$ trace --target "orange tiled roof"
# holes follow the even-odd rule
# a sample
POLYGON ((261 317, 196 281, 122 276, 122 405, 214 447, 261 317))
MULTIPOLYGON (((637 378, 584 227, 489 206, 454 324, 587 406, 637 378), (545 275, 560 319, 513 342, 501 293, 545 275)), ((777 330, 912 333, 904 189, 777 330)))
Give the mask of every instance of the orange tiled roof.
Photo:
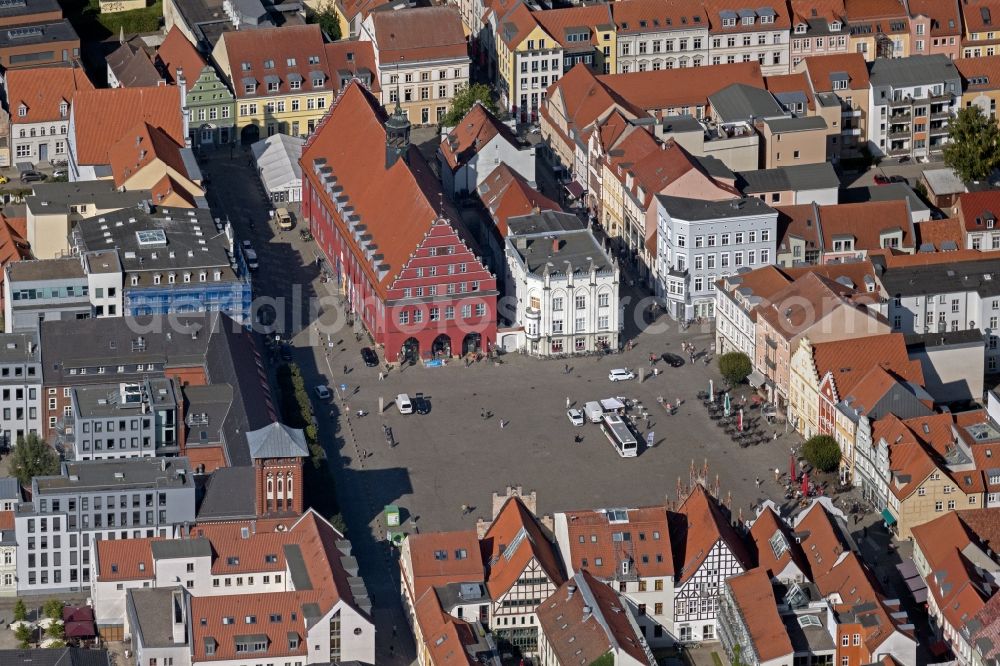
MULTIPOLYGON (((382 295, 409 260, 411 254, 440 215, 441 185, 414 144, 410 146, 406 158, 397 160, 387 169, 385 159, 386 131, 383 125, 385 113, 380 102, 357 82, 351 82, 327 114, 325 123, 311 136, 304 149, 301 160, 304 178, 314 178, 314 160, 323 159, 336 175, 338 182, 350 196, 350 204, 365 223, 390 269, 379 279, 366 258, 362 269, 371 274, 370 281, 382 295)), ((452 226, 465 233, 455 210, 446 209, 452 226)), ((325 189, 317 185, 317 197, 327 202, 330 209, 334 208, 325 189)))
POLYGON ((413 580, 409 582, 413 585, 413 598, 419 598, 430 588, 455 582, 485 582, 485 576, 478 538, 475 529, 465 531, 422 533, 412 535, 407 539, 410 556, 410 564, 413 580))
POLYGON ((647 32, 657 32, 701 25, 708 26, 709 22, 703 4, 694 0, 681 0, 665 4, 660 0, 622 0, 610 4, 611 11, 618 30, 618 34, 639 34, 647 32))
POLYGON ((801 93, 805 95, 808 109, 814 109, 814 99, 809 81, 807 75, 803 72, 781 75, 775 75, 764 77, 766 91, 767 90, 773 94, 788 93, 801 93))
POLYGON ((452 4, 426 7, 416 7, 401 11, 390 11, 376 12, 371 16, 381 63, 415 62, 468 57, 468 49, 458 8, 452 4))
POLYGON ((958 216, 966 231, 974 232, 985 231, 993 227, 998 227, 1000 218, 1000 190, 983 190, 963 193, 958 195, 957 208, 958 216))
POLYGON ((850 338, 843 340, 817 343, 813 344, 813 357, 817 372, 821 379, 828 373, 832 374, 839 395, 842 399, 852 394, 854 390, 873 368, 880 367, 888 370, 903 379, 922 385, 923 375, 919 361, 911 361, 908 357, 904 335, 899 333, 850 338))
POLYGON ((952 36, 958 36, 962 34, 962 24, 958 0, 907 0, 911 16, 925 16, 931 19, 930 32, 931 37, 952 36))
POLYGON ((100 570, 94 575, 102 582, 154 579, 154 575, 152 549, 151 544, 161 538, 147 539, 100 540, 97 544, 97 557, 100 570))
POLYGON ((996 14, 998 10, 997 3, 993 0, 962 0, 961 11, 967 33, 990 32, 995 30, 995 24, 994 22, 997 18, 996 14))
POLYGON ((961 221, 957 218, 946 218, 939 220, 929 220, 920 222, 914 225, 916 231, 918 248, 929 243, 936 251, 942 251, 942 246, 949 241, 954 244, 954 248, 961 248, 964 244, 964 235, 961 225, 961 221))
POLYGON ((186 187, 169 175, 164 175, 162 178, 150 187, 153 202, 162 205, 185 207, 195 207, 196 204, 195 197, 186 187))
POLYGON ((158 68, 168 79, 172 83, 177 84, 177 70, 181 69, 190 89, 208 63, 180 29, 175 26, 169 30, 155 56, 155 62, 158 68))
POLYGON ((318 24, 310 24, 229 32, 222 35, 234 93, 238 99, 258 99, 268 95, 289 94, 304 94, 310 91, 328 91, 333 88, 322 33, 318 24), (293 73, 301 77, 300 88, 294 91, 290 88, 289 77, 293 73), (323 73, 323 85, 318 88, 313 85, 311 72, 323 73), (278 78, 278 87, 276 91, 267 91, 267 80, 269 76, 278 78), (247 94, 243 79, 251 79, 256 83, 255 93, 247 94))
POLYGON ((536 519, 517 496, 507 500, 490 526, 480 543, 484 559, 487 563, 487 587, 491 597, 496 600, 513 586, 533 559, 556 585, 562 585, 563 579, 554 547, 543 534, 536 519))
POLYGON ((184 145, 186 138, 181 114, 179 89, 173 85, 172 86, 102 89, 78 91, 74 99, 72 111, 75 123, 77 163, 83 165, 106 165, 110 163, 109 153, 111 146, 133 127, 142 122, 159 129, 180 145, 184 145))
POLYGON ((790 284, 772 298, 769 307, 758 308, 758 316, 766 320, 774 332, 789 340, 809 328, 840 306, 856 307, 853 301, 864 300, 865 294, 859 294, 855 289, 821 276, 814 272, 809 272, 790 284))
POLYGON ((531 12, 523 2, 518 2, 512 9, 505 14, 500 14, 501 18, 498 22, 498 36, 512 51, 539 25, 535 13, 531 12))
POLYGON ((414 614, 422 636, 424 645, 431 658, 430 663, 437 665, 465 664, 472 665, 479 663, 466 651, 463 639, 470 630, 468 624, 443 612, 439 599, 433 589, 427 589, 414 604, 414 614))
POLYGON ((855 288, 863 291, 867 289, 866 282, 867 277, 874 284, 876 272, 872 262, 868 259, 857 261, 841 262, 782 269, 793 280, 799 278, 807 273, 811 273, 824 278, 842 283, 845 278, 855 288))
POLYGON ((603 75, 596 78, 609 90, 631 105, 648 111, 674 108, 678 109, 687 106, 707 106, 709 97, 731 84, 739 83, 762 89, 766 88, 758 62, 716 65, 712 67, 710 77, 703 68, 680 68, 622 74, 603 75))
POLYGON ((905 7, 900 0, 845 0, 846 13, 852 24, 868 20, 887 18, 908 18, 905 7))
POLYGON ((123 132, 120 139, 109 148, 108 154, 115 185, 120 187, 141 170, 156 160, 160 160, 167 166, 182 174, 187 174, 181 152, 183 145, 176 142, 164 131, 145 122, 141 122, 123 132))
POLYGON ((734 27, 723 27, 721 14, 723 11, 738 12, 742 9, 747 9, 747 3, 742 0, 712 0, 705 4, 711 21, 711 33, 730 33, 752 31, 789 29, 790 25, 790 20, 785 2, 761 5, 772 9, 775 13, 773 24, 762 24, 758 18, 752 27, 743 26, 738 19, 734 27))
POLYGON ((756 550, 756 561, 759 568, 767 572, 770 577, 775 577, 783 571, 789 564, 794 563, 804 576, 809 577, 808 561, 804 558, 799 545, 787 525, 774 511, 768 505, 754 521, 749 533, 756 550), (785 542, 785 549, 779 557, 775 557, 775 551, 769 541, 780 532, 785 542))
POLYGON ((1000 55, 969 58, 958 58, 953 61, 962 77, 966 93, 976 91, 995 90, 1000 82, 1000 55), (985 81, 980 80, 985 77, 985 81))
POLYGON ((775 265, 768 265, 737 276, 730 276, 730 280, 734 277, 739 277, 740 281, 730 291, 750 290, 745 296, 756 296, 764 300, 760 305, 765 305, 776 294, 786 287, 791 281, 788 275, 775 265))
POLYGON ((814 203, 775 207, 778 212, 778 241, 777 245, 779 252, 791 252, 791 248, 788 242, 789 237, 799 238, 806 242, 806 249, 818 250, 822 248, 822 241, 819 231, 819 225, 818 208, 814 203))
POLYGON ((830 75, 836 72, 843 72, 849 75, 848 89, 855 90, 867 90, 869 86, 869 76, 866 62, 863 55, 859 53, 844 53, 839 54, 805 57, 806 70, 810 77, 815 92, 832 92, 833 88, 830 75))
POLYGON ((348 22, 352 22, 359 14, 362 21, 371 13, 381 6, 388 4, 394 0, 336 0, 336 4, 348 22))
POLYGON ((763 568, 755 568, 745 573, 727 579, 726 583, 748 629, 756 655, 761 663, 791 655, 794 651, 784 624, 777 610, 777 602, 769 575, 763 568))
POLYGON ((794 28, 795 24, 808 23, 817 19, 825 20, 829 24, 835 21, 841 22, 842 26, 847 26, 846 13, 843 0, 792 0, 790 4, 792 15, 791 20, 794 28))
POLYGON ((193 634, 190 642, 194 661, 233 660, 244 658, 244 653, 236 652, 236 637, 248 635, 263 635, 267 637, 267 652, 260 658, 305 657, 308 651, 307 627, 302 606, 312 601, 313 594, 293 592, 276 592, 259 594, 190 597, 191 607, 193 634), (290 648, 289 636, 293 633, 298 635, 297 648, 290 648), (214 643, 214 653, 206 655, 206 643, 214 643), (247 624, 247 618, 253 619, 253 624, 247 624))
POLYGON ((520 141, 512 129, 502 122, 477 101, 470 110, 454 128, 441 141, 439 148, 449 166, 453 170, 465 163, 498 135, 514 146, 520 145, 520 141))
POLYGON ((683 585, 693 576, 709 556, 714 546, 722 540, 736 558, 744 567, 748 566, 750 558, 745 545, 733 529, 716 499, 710 495, 701 484, 697 484, 672 518, 671 533, 671 541, 675 555, 675 567, 678 585, 683 585))
POLYGON ((69 105, 78 91, 85 90, 93 90, 93 86, 83 69, 78 67, 42 67, 38 68, 12 69, 6 73, 7 96, 12 124, 40 122, 69 119, 68 105, 66 116, 60 115, 60 106, 64 103, 69 105), (23 103, 27 115, 19 116, 19 110, 23 103))
POLYGON ((534 211, 562 211, 561 206, 530 186, 523 176, 514 171, 505 163, 500 163, 479 186, 479 195, 482 202, 488 209, 501 237, 506 237, 508 230, 507 222, 510 218, 528 214, 534 211))
POLYGON ((610 7, 610 3, 597 3, 599 4, 582 5, 534 12, 534 17, 544 30, 565 49, 574 50, 580 50, 581 42, 568 42, 567 35, 567 29, 586 27, 591 28, 591 46, 596 46, 600 43, 600 33, 605 30, 599 30, 597 26, 606 26, 607 30, 613 31, 614 21, 610 7))
POLYGON ((620 562, 627 558, 632 560, 634 572, 643 577, 668 577, 674 575, 674 564, 665 506, 654 506, 625 510, 628 522, 612 522, 605 511, 579 511, 566 513, 569 549, 568 557, 573 571, 587 570, 597 576, 606 579, 612 579, 620 566, 620 562))
POLYGON ((833 250, 835 236, 853 236, 855 250, 881 249, 880 233, 897 228, 902 229, 903 233, 900 248, 915 249, 915 234, 907 202, 903 200, 893 200, 820 206, 819 211, 824 247, 828 252, 833 250))
POLYGON ((340 88, 348 83, 344 75, 352 76, 362 70, 367 70, 370 74, 369 89, 374 93, 381 92, 380 79, 372 42, 364 40, 343 40, 325 44, 325 48, 331 75, 337 74, 340 88))

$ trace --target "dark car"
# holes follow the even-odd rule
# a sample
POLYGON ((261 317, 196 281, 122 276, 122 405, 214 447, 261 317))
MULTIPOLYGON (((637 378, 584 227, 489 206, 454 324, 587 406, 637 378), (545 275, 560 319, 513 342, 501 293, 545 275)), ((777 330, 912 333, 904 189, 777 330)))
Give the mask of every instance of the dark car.
POLYGON ((908 184, 907 179, 902 176, 897 175, 889 177, 889 183, 899 183, 908 184))
POLYGON ((424 415, 429 414, 431 410, 430 400, 421 393, 417 393, 411 400, 411 404, 413 408, 414 413, 424 415))
POLYGON ((20 179, 22 183, 26 183, 43 181, 46 179, 46 175, 36 171, 26 171, 21 174, 20 179))
POLYGON ((370 347, 365 347, 361 349, 361 356, 363 361, 367 367, 375 367, 379 365, 379 360, 377 354, 370 347))
POLYGON ((684 362, 683 358, 675 354, 669 353, 664 353, 662 356, 662 360, 670 366, 675 368, 683 366, 684 362))
POLYGON ((874 183, 877 185, 886 185, 892 182, 887 176, 880 174, 876 174, 874 177, 874 183))
POLYGON ((290 346, 286 344, 283 344, 280 349, 280 355, 283 361, 290 362, 292 359, 292 351, 290 346))

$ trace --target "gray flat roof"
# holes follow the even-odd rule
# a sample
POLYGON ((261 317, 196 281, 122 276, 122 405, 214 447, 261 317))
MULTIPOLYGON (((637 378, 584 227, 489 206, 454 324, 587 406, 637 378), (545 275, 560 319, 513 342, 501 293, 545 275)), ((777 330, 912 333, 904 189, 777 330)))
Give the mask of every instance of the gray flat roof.
POLYGON ((916 55, 904 58, 877 58, 872 62, 869 77, 872 86, 908 87, 918 85, 941 83, 948 79, 959 79, 960 75, 952 60, 943 54, 926 55, 916 55))
POLYGON ((40 356, 37 331, 29 333, 18 333, 0 334, 0 363, 35 362, 40 361, 40 356))
POLYGON ((205 493, 197 512, 197 520, 252 518, 256 516, 255 494, 246 490, 255 484, 255 469, 249 466, 219 468, 213 472, 205 487, 205 493))
POLYGON ((661 125, 665 133, 678 132, 687 132, 704 131, 704 129, 697 119, 689 115, 669 115, 662 118, 661 125))
POLYGON ((87 418, 134 416, 145 412, 144 404, 164 408, 176 407, 173 383, 169 378, 160 377, 148 379, 148 388, 147 401, 123 404, 121 398, 121 388, 123 384, 139 384, 139 389, 145 393, 145 388, 140 382, 122 382, 75 387, 73 391, 82 417, 87 418))
POLYGON ((43 494, 141 488, 177 488, 194 487, 189 463, 186 457, 173 458, 142 458, 82 461, 63 463, 62 475, 57 476, 35 477, 39 492, 43 494))
POLYGON ((21 492, 20 485, 16 478, 12 477, 2 477, 0 480, 0 499, 12 499, 20 501, 21 499, 21 492))
POLYGON ((8 274, 12 281, 42 281, 53 280, 62 281, 75 279, 86 280, 86 275, 79 257, 66 257, 62 258, 22 261, 14 262, 7 265, 8 274))
POLYGON ((210 539, 201 537, 185 538, 152 541, 151 546, 153 556, 155 560, 211 556, 212 550, 210 539))
POLYGON ((137 626, 132 629, 138 632, 143 646, 149 648, 164 647, 174 647, 172 627, 173 610, 172 608, 174 591, 183 589, 179 587, 165 587, 163 588, 134 588, 127 591, 128 599, 127 603, 134 613, 137 626))
POLYGON ((79 41, 79 37, 69 21, 63 19, 56 22, 23 26, 11 26, 0 28, 0 48, 6 48, 15 46, 40 45, 57 42, 74 41, 79 41))
POLYGON ((817 164, 811 164, 738 172, 737 186, 745 193, 758 193, 788 190, 809 190, 839 187, 840 181, 832 165, 827 162, 817 164))
POLYGON ((1000 297, 1000 259, 987 259, 983 260, 957 262, 945 264, 935 264, 886 269, 881 278, 884 289, 890 297, 899 294, 904 297, 908 296, 975 291, 982 297, 1000 297))
POLYGON ((725 201, 709 201, 657 194, 657 198, 666 211, 673 217, 687 221, 699 221, 741 217, 752 215, 778 214, 775 210, 756 197, 749 197, 741 199, 725 201))
POLYGON ((966 186, 953 169, 949 168, 942 168, 938 169, 928 169, 923 172, 923 177, 927 184, 934 194, 939 195, 962 193, 966 192, 966 186))
POLYGON ((283 547, 286 563, 295 591, 307 591, 313 589, 313 585, 299 544, 285 544, 283 547))
POLYGON ((185 408, 185 426, 187 430, 186 442, 188 447, 195 448, 199 445, 216 444, 222 441, 222 427, 233 400, 233 388, 228 384, 213 384, 200 386, 189 386, 182 389, 185 408))
POLYGON ((62 9, 57 0, 19 0, 21 1, 9 2, 0 7, 0 17, 7 18, 18 16, 23 16, 30 21, 31 15, 52 12, 61 12, 62 9))
POLYGON ((906 183, 890 183, 885 185, 848 188, 840 191, 840 203, 858 203, 872 201, 879 201, 908 200, 911 212, 929 211, 929 208, 911 188, 906 183))
POLYGON ((584 230, 585 224, 575 215, 557 211, 542 211, 542 212, 513 217, 509 218, 508 222, 509 234, 514 235, 528 235, 535 234, 584 230))
POLYGON ((774 133, 782 133, 813 130, 820 129, 826 129, 827 125, 825 119, 820 116, 808 116, 804 117, 793 117, 768 119, 764 121, 774 133))
POLYGON ((116 190, 113 180, 94 180, 96 181, 38 183, 32 186, 33 194, 25 198, 27 208, 37 214, 69 214, 71 205, 86 203, 95 205, 99 210, 112 210, 122 208, 134 208, 142 201, 151 199, 151 192, 147 190, 138 190, 122 192, 116 190))
MULTIPOLYGON (((525 218, 542 218, 539 214, 517 218, 523 222, 522 232, 509 235, 508 244, 521 258, 529 272, 540 276, 546 269, 553 274, 564 274, 569 269, 576 273, 589 272, 592 264, 599 271, 612 270, 613 262, 589 230, 580 228, 565 230, 558 229, 558 224, 547 225, 539 219, 526 220, 525 218)), ((581 226, 579 219, 567 214, 558 214, 552 222, 561 221, 570 224, 573 218, 581 226)))
POLYGON ((985 346, 985 341, 983 335, 978 329, 970 329, 966 330, 936 333, 916 334, 905 334, 905 342, 908 350, 917 350, 923 348, 931 348, 949 346, 985 346))
POLYGON ((759 119, 785 116, 785 112, 771 94, 765 90, 740 83, 734 83, 711 95, 708 99, 715 114, 721 123, 746 121, 751 118, 759 119))

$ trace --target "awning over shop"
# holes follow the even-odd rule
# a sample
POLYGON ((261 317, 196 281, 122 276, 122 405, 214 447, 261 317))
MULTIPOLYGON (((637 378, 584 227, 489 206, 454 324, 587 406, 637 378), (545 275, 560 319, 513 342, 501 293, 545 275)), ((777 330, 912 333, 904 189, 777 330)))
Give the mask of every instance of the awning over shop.
POLYGON ((747 378, 748 382, 755 388, 759 388, 764 385, 766 379, 760 371, 754 370, 747 378))
POLYGON ((584 193, 584 188, 578 181, 574 180, 565 185, 565 188, 572 197, 576 199, 580 199, 584 193))
POLYGON ((904 581, 910 591, 915 593, 917 591, 921 589, 926 589, 926 585, 924 581, 918 575, 917 577, 909 578, 904 581))
POLYGON ((887 508, 882 510, 881 514, 884 521, 886 525, 890 527, 896 523, 896 518, 887 508))
POLYGON ((904 580, 919 576, 915 565, 912 560, 908 559, 896 565, 897 569, 904 580))
POLYGON ((921 604, 927 601, 928 594, 928 590, 926 587, 919 590, 913 592, 914 601, 921 604))

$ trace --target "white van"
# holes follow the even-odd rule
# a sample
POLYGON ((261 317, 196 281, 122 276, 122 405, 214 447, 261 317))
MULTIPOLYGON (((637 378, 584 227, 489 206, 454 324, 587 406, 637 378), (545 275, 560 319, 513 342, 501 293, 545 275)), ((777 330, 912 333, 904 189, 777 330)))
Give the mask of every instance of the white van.
POLYGON ((395 402, 398 409, 401 414, 412 414, 413 410, 412 404, 408 395, 406 393, 397 395, 395 402))
POLYGON ((588 420, 592 423, 599 423, 601 422, 604 411, 600 403, 596 401, 590 401, 585 404, 584 408, 584 412, 588 420))
POLYGON ((292 218, 288 210, 284 207, 280 207, 275 212, 275 216, 277 220, 279 228, 283 230, 289 230, 293 229, 294 225, 292 218))

